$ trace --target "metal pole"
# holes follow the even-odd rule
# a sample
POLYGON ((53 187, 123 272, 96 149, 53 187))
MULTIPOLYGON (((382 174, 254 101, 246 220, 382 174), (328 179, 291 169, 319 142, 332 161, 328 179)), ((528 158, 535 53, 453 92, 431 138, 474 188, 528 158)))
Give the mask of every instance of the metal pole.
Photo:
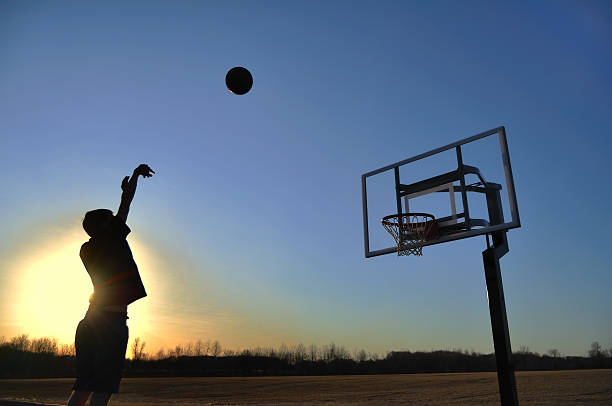
MULTIPOLYGON (((492 245, 489 245, 489 236, 487 235, 487 248, 482 254, 487 288, 491 323, 498 374, 498 380, 501 402, 501 406, 518 406, 518 400, 507 317, 500 265, 499 259, 509 251, 507 240, 506 231, 491 232, 492 245)), ((503 223, 503 213, 500 190, 496 188, 490 188, 485 184, 490 225, 503 223)))
POLYGON ((482 252, 488 296, 490 314, 498 376, 498 380, 501 402, 501 406, 518 406, 518 401, 514 368, 505 303, 499 258, 508 250, 507 243, 500 246, 494 246, 482 252))

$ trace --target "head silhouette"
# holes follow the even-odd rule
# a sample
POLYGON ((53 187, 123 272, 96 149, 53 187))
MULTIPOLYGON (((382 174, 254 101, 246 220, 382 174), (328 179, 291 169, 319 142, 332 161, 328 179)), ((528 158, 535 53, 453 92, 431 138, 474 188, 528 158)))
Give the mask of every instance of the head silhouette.
POLYGON ((107 209, 95 209, 97 210, 88 211, 85 215, 83 222, 83 227, 89 236, 94 237, 101 235, 104 231, 108 229, 111 223, 113 216, 112 211, 107 209))

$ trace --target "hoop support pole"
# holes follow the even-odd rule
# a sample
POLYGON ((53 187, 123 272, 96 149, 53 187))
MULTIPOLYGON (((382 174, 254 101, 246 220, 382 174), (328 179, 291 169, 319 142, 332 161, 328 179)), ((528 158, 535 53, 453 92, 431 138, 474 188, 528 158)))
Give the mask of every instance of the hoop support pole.
POLYGON ((482 252, 488 296, 491 322, 497 368, 498 380, 501 402, 501 406, 518 406, 518 401, 514 368, 505 303, 498 251, 497 247, 494 246, 482 252))
MULTIPOLYGON (((493 244, 482 252, 487 290, 491 323, 494 345, 500 396, 502 406, 518 406, 518 400, 514 365, 510 339, 500 265, 500 258, 509 251, 506 235, 506 231, 498 231, 491 234, 493 244)), ((490 190, 487 194, 487 198, 490 220, 493 224, 503 223, 503 215, 499 190, 490 190)))

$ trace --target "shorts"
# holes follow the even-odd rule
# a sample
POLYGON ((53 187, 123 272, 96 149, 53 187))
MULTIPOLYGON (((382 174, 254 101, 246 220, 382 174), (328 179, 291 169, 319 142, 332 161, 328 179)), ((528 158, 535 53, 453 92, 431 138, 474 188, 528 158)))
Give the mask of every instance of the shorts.
POLYGON ((128 328, 126 323, 127 313, 92 310, 91 307, 83 319, 79 322, 76 332, 75 338, 77 378, 72 390, 97 392, 118 393, 124 367, 128 338, 128 328))

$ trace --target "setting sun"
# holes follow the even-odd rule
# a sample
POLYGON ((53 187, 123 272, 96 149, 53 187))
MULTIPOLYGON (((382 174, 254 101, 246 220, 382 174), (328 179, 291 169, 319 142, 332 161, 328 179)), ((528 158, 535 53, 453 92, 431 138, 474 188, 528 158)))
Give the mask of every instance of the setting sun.
MULTIPOLYGON (((93 291, 93 287, 79 256, 80 247, 87 238, 79 229, 67 232, 57 238, 33 244, 42 248, 37 251, 24 253, 12 263, 13 271, 13 295, 15 299, 11 311, 13 318, 23 331, 35 336, 51 336, 64 343, 71 343, 74 339, 75 328, 86 312, 90 295, 93 291)), ((146 306, 130 306, 130 314, 139 313, 134 319, 135 323, 130 323, 131 338, 144 331, 150 320, 146 306)), ((135 254, 144 268, 148 269, 150 261, 143 258, 145 249, 136 243, 140 251, 135 254)))

